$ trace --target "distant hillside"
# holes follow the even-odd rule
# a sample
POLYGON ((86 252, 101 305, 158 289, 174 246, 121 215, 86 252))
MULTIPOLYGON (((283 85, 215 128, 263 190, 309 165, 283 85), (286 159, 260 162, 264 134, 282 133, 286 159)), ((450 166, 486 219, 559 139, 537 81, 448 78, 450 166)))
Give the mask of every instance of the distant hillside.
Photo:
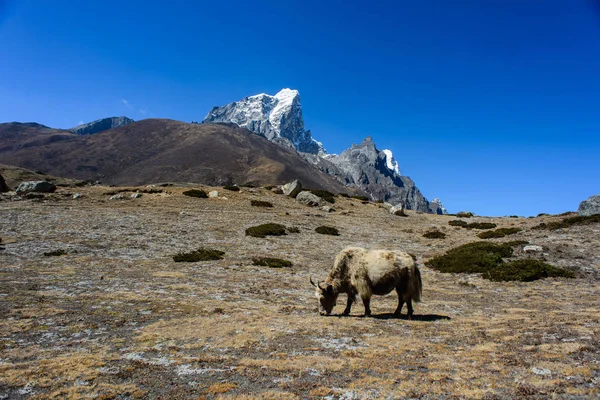
POLYGON ((28 181, 34 181, 45 180, 53 183, 58 186, 73 186, 80 185, 82 182, 78 180, 53 176, 41 172, 37 172, 30 170, 18 167, 2 164, 0 164, 0 175, 3 176, 9 189, 15 190, 21 182, 28 181))
POLYGON ((35 124, 8 123, 0 125, 0 162, 54 175, 87 180, 99 180, 106 184, 129 185, 139 185, 160 182, 192 182, 216 185, 252 182, 264 184, 281 184, 297 178, 307 187, 326 189, 335 192, 348 192, 347 188, 333 178, 321 172, 293 150, 279 146, 262 137, 242 128, 227 124, 191 124, 165 119, 147 119, 96 134, 83 136, 35 124))
POLYGON ((87 135, 94 134, 108 130, 135 122, 134 120, 124 116, 119 117, 112 117, 100 119, 95 121, 80 125, 68 130, 72 132, 79 135, 87 135))

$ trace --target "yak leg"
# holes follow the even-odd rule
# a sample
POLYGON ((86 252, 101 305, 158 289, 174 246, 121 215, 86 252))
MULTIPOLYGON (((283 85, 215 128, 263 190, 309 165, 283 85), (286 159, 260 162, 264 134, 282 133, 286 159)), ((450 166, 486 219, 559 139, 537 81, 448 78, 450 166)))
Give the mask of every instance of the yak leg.
POLYGON ((365 309, 364 316, 369 316, 371 315, 370 302, 370 297, 362 297, 363 304, 365 309))
POLYGON ((354 296, 350 294, 348 294, 348 298, 346 307, 343 313, 343 315, 349 315, 351 310, 351 306, 352 306, 354 300, 354 296))
POLYGON ((398 295, 398 304, 397 308, 394 313, 396 316, 400 316, 401 315, 401 311, 405 302, 404 302, 402 293, 397 287, 396 291, 398 295))
POLYGON ((411 319, 412 319, 413 312, 412 299, 410 299, 407 301, 408 313, 408 318, 411 319))

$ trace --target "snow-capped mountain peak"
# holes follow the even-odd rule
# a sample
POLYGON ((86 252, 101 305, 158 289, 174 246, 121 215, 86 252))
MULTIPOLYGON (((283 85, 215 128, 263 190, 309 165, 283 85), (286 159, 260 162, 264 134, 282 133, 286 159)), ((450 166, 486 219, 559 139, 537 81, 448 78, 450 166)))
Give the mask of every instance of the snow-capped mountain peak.
POLYGON ((388 149, 385 149, 381 151, 385 154, 386 158, 386 163, 389 170, 395 172, 399 175, 401 175, 399 167, 398 162, 394 159, 392 151, 388 149))

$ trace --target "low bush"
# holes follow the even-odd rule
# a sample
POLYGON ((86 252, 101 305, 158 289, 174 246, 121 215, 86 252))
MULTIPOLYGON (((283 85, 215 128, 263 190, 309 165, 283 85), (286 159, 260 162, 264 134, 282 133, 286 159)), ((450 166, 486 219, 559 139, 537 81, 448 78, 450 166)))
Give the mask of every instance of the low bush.
POLYGON ((466 227, 469 224, 465 221, 461 220, 452 220, 447 223, 452 226, 466 227))
POLYGON ((470 229, 478 229, 483 230, 496 228, 498 226, 497 225, 493 223, 479 222, 473 222, 475 223, 470 223, 465 226, 465 228, 470 229))
POLYGON ((59 250, 55 250, 48 252, 44 252, 43 255, 47 257, 56 256, 60 256, 68 254, 66 250, 62 249, 57 249, 59 250))
POLYGON ((330 192, 325 190, 321 190, 309 189, 308 191, 313 194, 325 200, 330 203, 335 203, 335 196, 334 194, 330 192))
POLYGON ((575 278, 575 274, 570 271, 555 267, 551 265, 538 260, 530 259, 525 259, 521 260, 517 260, 502 264, 496 268, 488 271, 482 275, 485 278, 494 281, 517 281, 528 282, 550 277, 575 278))
POLYGON ((600 222, 600 214, 596 214, 589 216, 577 216, 573 217, 565 218, 560 221, 550 222, 546 223, 542 223, 532 228, 533 229, 543 229, 554 230, 562 228, 567 228, 572 226, 581 225, 587 225, 600 222))
POLYGON ((500 228, 492 231, 488 231, 482 232, 477 235, 479 238, 486 239, 495 238, 499 238, 514 234, 519 232, 522 230, 519 228, 514 227, 512 228, 500 228))
POLYGON ((267 236, 279 236, 286 235, 286 230, 285 226, 279 224, 273 223, 268 223, 260 225, 251 227, 245 230, 245 234, 248 236, 263 238, 267 236))
POLYGON ((186 253, 179 253, 172 257, 175 262, 193 262, 214 260, 218 260, 222 259, 225 253, 222 251, 211 249, 200 248, 198 250, 186 253))
POLYGON ((475 215, 471 212, 464 212, 464 211, 456 214, 457 217, 468 218, 472 217, 475 215))
POLYGON ((339 236, 339 232, 336 228, 328 226, 320 226, 315 229, 315 233, 316 232, 320 234, 325 234, 330 235, 339 236))
POLYGON ((368 203, 369 199, 367 196, 357 195, 353 195, 355 196, 351 196, 351 198, 356 199, 363 201, 367 201, 368 203))
POLYGON ((424 234, 423 237, 430 239, 444 239, 446 236, 446 234, 442 232, 438 231, 431 231, 424 234))
POLYGON ((523 240, 513 240, 515 241, 511 241, 504 243, 505 245, 513 247, 525 245, 529 244, 529 241, 523 240))
POLYGON ((269 202, 265 201, 255 200, 251 200, 251 205, 257 207, 262 207, 269 208, 273 207, 273 204, 269 202))
POLYGON ((292 233, 300 233, 300 229, 297 227, 287 227, 287 232, 292 233))
POLYGON ((223 189, 230 191, 239 192, 240 190, 241 189, 237 186, 233 185, 226 185, 222 187, 224 188, 223 189))
POLYGON ((203 198, 208 198, 208 197, 207 193, 203 190, 199 189, 191 189, 193 190, 188 190, 183 192, 183 195, 192 197, 203 198))
POLYGON ((253 258, 253 264, 259 266, 267 266, 273 268, 277 268, 292 267, 292 262, 284 259, 265 257, 261 257, 259 258, 253 258))
POLYGON ((350 196, 346 193, 339 193, 338 196, 346 198, 350 198, 350 196))

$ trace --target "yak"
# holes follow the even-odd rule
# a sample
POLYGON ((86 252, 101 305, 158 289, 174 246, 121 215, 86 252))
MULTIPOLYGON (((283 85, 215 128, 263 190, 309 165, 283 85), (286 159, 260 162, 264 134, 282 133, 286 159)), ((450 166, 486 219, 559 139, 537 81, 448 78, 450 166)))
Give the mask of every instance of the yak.
POLYGON ((340 293, 346 293, 348 297, 347 304, 343 314, 348 315, 357 296, 361 297, 364 307, 364 316, 371 316, 370 303, 371 295, 386 295, 395 289, 398 296, 398 305, 394 314, 400 315, 403 305, 407 303, 409 319, 413 314, 413 308, 412 301, 419 302, 421 298, 422 288, 422 282, 420 272, 412 256, 405 252, 388 250, 372 250, 356 247, 350 247, 343 250, 336 256, 334 265, 325 281, 314 283, 311 276, 310 281, 312 285, 316 287, 315 295, 320 301, 320 313, 330 315, 340 293))

